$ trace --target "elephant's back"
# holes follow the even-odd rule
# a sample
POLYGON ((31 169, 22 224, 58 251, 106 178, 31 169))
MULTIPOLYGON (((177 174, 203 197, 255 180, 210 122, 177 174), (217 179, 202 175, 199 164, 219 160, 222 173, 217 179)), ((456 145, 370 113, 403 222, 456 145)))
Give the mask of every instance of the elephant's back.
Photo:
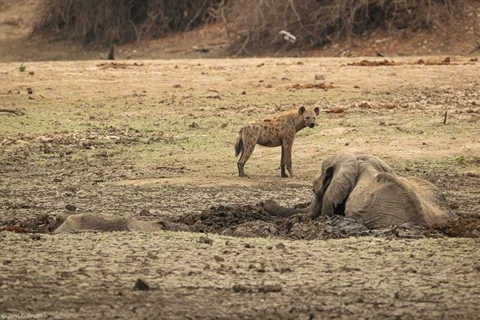
POLYGON ((399 177, 392 173, 383 172, 379 173, 372 170, 366 170, 360 174, 358 182, 356 186, 349 196, 346 206, 346 215, 359 220, 371 229, 387 227, 391 225, 399 225, 405 223, 416 223, 429 226, 435 224, 442 224, 457 217, 455 213, 451 210, 444 196, 437 187, 425 180, 413 177, 407 178, 399 177))
POLYGON ((452 211, 443 193, 433 184, 423 179, 415 177, 410 177, 406 178, 400 178, 406 181, 422 201, 422 214, 427 225, 442 224, 458 218, 457 214, 452 211))

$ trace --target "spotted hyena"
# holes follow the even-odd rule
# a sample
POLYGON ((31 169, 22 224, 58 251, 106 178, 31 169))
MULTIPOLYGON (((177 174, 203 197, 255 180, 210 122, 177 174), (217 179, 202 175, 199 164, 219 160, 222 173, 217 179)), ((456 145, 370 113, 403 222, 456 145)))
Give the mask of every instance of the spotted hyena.
POLYGON ((316 119, 319 114, 319 108, 316 107, 312 110, 303 106, 298 109, 283 112, 271 119, 262 120, 250 124, 244 127, 239 131, 235 144, 235 148, 236 156, 242 155, 237 163, 239 176, 243 177, 247 176, 244 171, 244 166, 253 152, 256 144, 269 147, 282 146, 281 161, 281 177, 288 177, 285 170, 285 165, 291 178, 293 177, 292 164, 292 147, 296 132, 306 127, 314 128, 316 119))

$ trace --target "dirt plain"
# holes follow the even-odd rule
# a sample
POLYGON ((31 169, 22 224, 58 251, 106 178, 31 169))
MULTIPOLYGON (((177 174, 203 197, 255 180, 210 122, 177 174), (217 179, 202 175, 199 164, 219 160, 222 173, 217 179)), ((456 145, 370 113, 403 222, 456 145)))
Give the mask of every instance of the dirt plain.
POLYGON ((476 319, 480 310, 480 249, 478 220, 480 213, 480 65, 474 57, 452 56, 449 63, 438 57, 393 58, 395 64, 373 66, 359 58, 268 58, 256 59, 30 62, 21 73, 19 63, 0 63, 0 108, 17 112, 0 112, 0 225, 23 233, 0 231, 0 312, 6 317, 22 314, 58 319, 95 318, 261 319, 476 319), (416 226, 403 226, 373 233, 342 219, 312 221, 300 216, 285 220, 269 218, 258 203, 271 198, 286 206, 310 202, 311 182, 325 157, 341 151, 375 154, 391 165, 401 175, 416 175, 435 183, 445 194, 455 212, 475 225, 462 233, 426 229, 416 226), (293 149, 294 178, 280 179, 280 149, 257 147, 245 168, 251 179, 238 178, 233 142, 240 127, 252 120, 265 118, 299 105, 320 106, 321 112, 316 128, 299 131, 293 149), (68 209, 83 213, 102 213, 147 220, 165 220, 187 224, 191 232, 48 234, 68 209), (148 285, 135 284, 139 278, 148 285))

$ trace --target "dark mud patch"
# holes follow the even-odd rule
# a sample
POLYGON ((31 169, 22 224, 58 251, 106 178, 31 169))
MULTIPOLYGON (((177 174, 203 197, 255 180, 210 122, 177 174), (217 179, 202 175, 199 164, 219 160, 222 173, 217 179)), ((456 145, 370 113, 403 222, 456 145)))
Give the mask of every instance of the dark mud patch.
MULTIPOLYGON (((426 227, 418 224, 408 223, 383 229, 371 230, 361 223, 351 218, 342 216, 323 217, 313 220, 305 214, 298 214, 288 218, 274 217, 264 210, 263 205, 260 203, 255 205, 226 205, 215 206, 198 213, 190 213, 177 217, 172 217, 162 220, 163 229, 175 231, 181 230, 199 233, 205 233, 218 234, 236 237, 263 237, 297 240, 316 240, 337 239, 350 237, 369 236, 396 238, 409 238, 416 239, 420 238, 459 237, 480 238, 480 218, 462 217, 445 225, 426 227), (181 226, 180 230, 177 226, 181 226)), ((56 217, 44 215, 33 219, 27 219, 20 221, 11 220, 4 223, 0 231, 8 231, 24 233, 49 233, 55 230, 65 219, 65 215, 56 217)))
MULTIPOLYGON (((365 59, 359 62, 354 62, 345 64, 348 66, 365 66, 369 67, 384 66, 391 66, 414 65, 423 65, 434 66, 451 65, 455 65, 458 63, 452 63, 450 57, 446 57, 445 59, 441 60, 428 60, 420 59, 416 62, 410 63, 401 62, 397 62, 390 60, 385 59, 380 61, 371 61, 365 59)), ((469 62, 475 62, 470 60, 469 62)))
POLYGON ((199 214, 189 214, 178 218, 173 222, 187 225, 191 232, 214 233, 238 237, 268 237, 285 239, 320 240, 362 236, 378 236, 400 238, 442 237, 446 236, 457 237, 480 237, 480 219, 474 218, 460 218, 445 225, 428 227, 411 223, 375 230, 370 230, 363 224, 352 218, 341 216, 323 217, 313 220, 305 214, 298 214, 288 218, 275 217, 264 210, 262 204, 255 205, 221 206, 211 208, 203 211, 199 214))

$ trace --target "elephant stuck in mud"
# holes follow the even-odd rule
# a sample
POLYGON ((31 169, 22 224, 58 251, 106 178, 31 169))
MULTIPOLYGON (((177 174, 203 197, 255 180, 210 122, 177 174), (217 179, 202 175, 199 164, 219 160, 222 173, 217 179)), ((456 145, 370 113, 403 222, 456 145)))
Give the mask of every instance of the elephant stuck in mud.
MULTIPOLYGON (((313 220, 321 215, 326 216, 340 215, 355 219, 368 229, 381 229, 410 222, 427 226, 440 225, 457 218, 456 214, 451 210, 444 196, 437 187, 425 180, 414 177, 398 177, 390 167, 377 157, 370 155, 356 155, 345 153, 329 157, 322 162, 322 169, 313 180, 314 199, 308 208, 299 209, 282 207, 272 201, 265 201, 261 210, 268 216, 289 217, 297 213, 308 213, 313 220)), ((159 221, 144 221, 106 215, 82 214, 74 214, 67 217, 54 233, 89 231, 140 231, 147 232, 164 230, 177 231, 191 231, 189 225, 165 220, 159 221)))
POLYGON ((124 218, 107 215, 87 214, 74 214, 68 216, 65 220, 54 232, 55 234, 64 233, 86 231, 96 231, 100 232, 115 231, 136 231, 151 232, 163 230, 180 231, 188 231, 187 226, 165 221, 152 221, 132 220, 124 218))
POLYGON ((410 222, 429 226, 437 224, 442 224, 457 218, 456 214, 451 210, 444 196, 437 187, 426 180, 414 177, 398 177, 389 166, 377 157, 370 155, 355 155, 348 153, 344 153, 329 157, 323 161, 321 170, 313 180, 313 190, 315 194, 313 201, 307 208, 300 209, 294 208, 285 208, 270 200, 264 203, 264 209, 272 215, 286 217, 299 213, 308 213, 313 220, 321 215, 327 216, 340 215, 351 217, 364 224, 368 229, 376 229, 410 222))

